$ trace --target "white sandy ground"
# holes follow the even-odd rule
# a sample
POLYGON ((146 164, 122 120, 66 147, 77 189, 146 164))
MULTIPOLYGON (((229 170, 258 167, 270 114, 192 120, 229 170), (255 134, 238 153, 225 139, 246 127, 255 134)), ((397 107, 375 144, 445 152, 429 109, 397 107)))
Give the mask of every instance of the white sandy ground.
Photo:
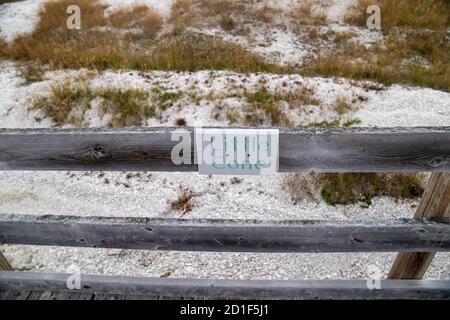
MULTIPOLYGON (((232 184, 229 177, 215 177, 201 176, 195 173, 131 173, 23 172, 0 172, 0 211, 8 213, 162 217, 180 218, 291 219, 335 220, 340 219, 379 219, 412 217, 417 201, 396 202, 386 197, 376 198, 370 209, 362 209, 358 205, 330 207, 321 202, 304 201, 293 206, 282 186, 283 175, 264 177, 243 177, 241 184, 232 184), (190 188, 195 194, 193 211, 185 214, 169 210, 169 201, 176 199, 180 187, 190 188)), ((374 265, 386 274, 395 254, 241 254, 153 252, 122 250, 101 250, 15 246, 3 246, 4 253, 17 268, 29 270, 64 271, 72 264, 78 265, 85 273, 95 273, 157 276, 168 271, 175 277, 276 278, 358 278, 367 276, 368 265, 374 265)), ((303 85, 313 88, 325 107, 310 116, 309 121, 319 121, 331 113, 325 105, 341 95, 351 98, 361 95, 369 99, 361 104, 355 114, 362 121, 362 125, 378 125, 425 126, 450 124, 450 95, 436 90, 394 86, 378 92, 365 89, 363 85, 353 85, 345 79, 303 78, 297 75, 239 74, 232 72, 156 72, 142 73, 133 71, 115 72, 105 71, 94 76, 89 81, 92 88, 136 88, 149 90, 157 84, 166 89, 174 91, 190 90, 202 95, 227 92, 242 86, 248 89, 256 88, 261 82, 266 82, 270 88, 294 88, 303 85)), ((36 122, 35 117, 42 117, 37 113, 28 111, 34 96, 48 94, 51 86, 84 75, 86 71, 59 71, 46 73, 46 81, 25 86, 15 63, 5 61, 0 64, 0 94, 3 98, 0 104, 0 127, 47 127, 51 125, 49 118, 36 122)), ((199 106, 186 100, 185 105, 175 106, 167 110, 162 125, 172 125, 175 118, 182 116, 190 123, 201 121, 206 125, 226 125, 211 118, 212 103, 201 102, 199 106)), ((445 269, 450 260, 448 254, 439 254, 427 276, 433 278, 446 277, 445 269)), ((93 114, 88 125, 97 126, 102 120, 93 114)), ((159 125, 155 119, 151 125, 159 125)))
MULTIPOLYGON (((173 126, 176 118, 184 118, 189 125, 199 124, 222 126, 227 124, 225 119, 214 120, 211 114, 215 105, 220 103, 229 108, 241 111, 243 102, 236 98, 228 98, 209 101, 208 96, 243 92, 245 90, 251 91, 263 86, 274 92, 281 91, 295 91, 305 87, 314 89, 314 97, 320 100, 321 106, 307 106, 285 111, 296 125, 306 125, 312 122, 331 121, 338 116, 332 112, 337 97, 345 97, 349 102, 355 101, 355 111, 344 116, 342 120, 357 119, 362 121, 361 126, 450 126, 450 93, 424 88, 395 85, 386 88, 368 81, 357 82, 340 78, 303 77, 299 75, 281 75, 260 73, 241 74, 228 71, 170 72, 155 71, 151 72, 126 71, 118 72, 108 71, 96 73, 90 76, 87 70, 59 71, 47 72, 44 81, 26 85, 16 63, 4 60, 0 65, 0 127, 10 128, 43 127, 51 126, 51 121, 38 112, 29 110, 37 98, 50 95, 52 86, 65 83, 79 83, 81 78, 83 85, 88 85, 93 89, 115 88, 120 89, 137 89, 149 91, 156 87, 172 92, 183 92, 186 96, 162 113, 162 120, 150 119, 143 125, 156 126, 173 126), (198 104, 187 96, 191 94, 203 97, 198 104), (372 90, 378 87, 382 90, 372 90)), ((85 114, 86 126, 97 127, 106 125, 109 116, 102 117, 95 108, 85 114)))
MULTIPOLYGON (((30 214, 63 214, 75 215, 167 217, 189 219, 196 218, 279 219, 318 219, 325 220, 405 218, 412 217, 417 201, 404 201, 397 203, 386 197, 376 198, 370 209, 362 209, 358 205, 330 207, 323 204, 305 201, 293 206, 281 186, 282 175, 267 177, 243 177, 240 184, 232 184, 229 177, 209 177, 191 173, 132 173, 132 177, 127 177, 128 173, 80 173, 50 172, 46 173, 30 172, 5 172, 0 175, 2 183, 0 190, 0 212, 30 214), (189 187, 199 196, 194 197, 194 209, 183 216, 177 212, 170 211, 167 199, 176 199, 178 186, 189 187), (105 184, 105 178, 110 182, 105 184)), ((202 277, 261 279, 303 279, 364 278, 371 275, 366 272, 375 266, 385 276, 394 258, 395 253, 359 254, 291 254, 156 252, 125 250, 56 248, 25 246, 3 246, 4 253, 13 265, 23 270, 66 272, 71 265, 79 266, 84 273, 158 276, 168 271, 172 272, 172 277, 202 277)), ((438 254, 427 274, 427 278, 446 278, 450 257, 448 253, 438 254)))
POLYGON ((146 5, 156 10, 164 16, 168 16, 170 14, 170 10, 173 0, 116 0, 102 0, 103 3, 109 6, 107 12, 111 12, 118 9, 128 6, 133 5, 131 6, 138 5, 146 5))
MULTIPOLYGON (((305 200, 293 206, 282 186, 283 174, 267 177, 242 177, 241 183, 233 184, 229 177, 208 177, 193 173, 29 172, 0 172, 0 212, 30 214, 62 214, 75 215, 168 217, 185 219, 202 218, 268 219, 273 220, 296 219, 333 220, 352 219, 380 219, 412 217, 418 201, 395 201, 386 197, 377 197, 370 208, 364 209, 357 205, 330 207, 321 202, 305 200), (190 188, 195 194, 193 211, 185 214, 169 210, 169 201, 176 199, 180 187, 190 188)), ((277 279, 359 279, 373 276, 369 271, 374 265, 385 277, 395 257, 395 253, 364 254, 267 254, 245 253, 205 253, 61 248, 26 246, 2 246, 1 250, 15 267, 22 270, 67 272, 70 265, 78 265, 83 273, 158 276, 169 271, 172 277, 208 278, 277 279)), ((93 76, 86 81, 92 88, 136 88, 148 90, 157 85, 172 91, 194 92, 202 96, 212 93, 228 93, 241 88, 254 89, 264 83, 272 90, 294 90, 303 86, 311 87, 323 105, 287 111, 296 124, 303 125, 317 121, 332 120, 332 104, 339 95, 351 100, 360 97, 368 100, 356 103, 356 111, 346 117, 361 120, 361 126, 450 126, 450 94, 430 89, 393 86, 380 91, 367 89, 371 84, 331 78, 305 78, 297 75, 239 74, 232 72, 154 72, 142 73, 134 71, 113 72, 105 71, 93 76)), ((51 86, 85 75, 85 71, 64 71, 48 72, 44 81, 27 85, 21 75, 16 62, 0 61, 0 128, 32 128, 53 126, 50 119, 43 119, 40 113, 29 109, 36 97, 49 95, 51 86)), ((253 43, 242 43, 252 50, 263 55, 267 60, 285 63, 300 62, 312 48, 298 40, 294 34, 275 29, 253 43)), ((36 23, 39 1, 35 0, 6 4, 0 8, 0 33, 10 41, 21 32, 31 32, 36 23)), ((215 103, 204 99, 198 105, 186 98, 164 112, 161 120, 148 119, 146 126, 172 126, 176 118, 184 117, 188 124, 227 125, 224 119, 215 120, 210 116, 215 103)), ((450 254, 437 254, 425 277, 437 279, 450 278, 450 254)), ((331 1, 327 17, 336 24, 326 27, 344 31, 351 27, 341 25, 345 9, 351 1, 331 1)), ((99 115, 95 109, 86 114, 86 126, 104 126, 108 119, 99 115)), ((171 1, 141 0, 167 15, 171 1)), ((357 29, 358 37, 368 43, 378 40, 379 34, 357 29)), ((214 34, 222 34, 227 41, 246 41, 224 34, 219 30, 205 30, 214 34)), ((230 107, 241 107, 241 101, 227 98, 224 103, 230 107)), ((116 0, 105 0, 112 11, 124 2, 116 0)), ((293 1, 278 1, 280 7, 291 5, 293 1)))
POLYGON ((39 10, 42 4, 49 0, 27 0, 20 2, 13 2, 4 4, 0 6, 0 36, 4 37, 6 41, 12 41, 16 37, 21 34, 31 33, 34 29, 39 21, 39 15, 38 17, 39 10))
POLYGON ((331 22, 342 24, 344 23, 345 14, 346 14, 348 8, 353 5, 358 1, 355 0, 340 0, 336 1, 332 1, 331 7, 330 5, 328 9, 327 19, 331 22))

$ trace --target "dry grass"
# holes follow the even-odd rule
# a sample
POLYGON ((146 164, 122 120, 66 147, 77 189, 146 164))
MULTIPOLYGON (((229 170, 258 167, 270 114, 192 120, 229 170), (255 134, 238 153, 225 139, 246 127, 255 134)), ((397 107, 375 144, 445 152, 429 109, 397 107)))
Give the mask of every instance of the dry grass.
POLYGON ((285 90, 279 89, 273 92, 269 91, 266 86, 261 84, 257 89, 250 91, 245 90, 241 93, 233 93, 217 96, 208 97, 211 101, 215 102, 215 106, 212 111, 212 117, 217 120, 225 120, 232 124, 238 124, 244 126, 256 126, 267 125, 281 127, 291 127, 293 124, 289 116, 289 109, 300 109, 306 106, 319 105, 320 101, 314 97, 314 90, 307 87, 300 87, 294 90, 285 90), (244 107, 240 109, 231 106, 221 101, 217 103, 216 99, 225 99, 228 98, 235 98, 239 99, 244 98, 244 107))
POLYGON ((94 96, 93 92, 88 88, 83 86, 72 86, 67 83, 52 87, 51 96, 40 98, 36 100, 33 108, 38 109, 47 117, 51 118, 57 127, 67 124, 74 124, 79 125, 82 120, 74 111, 77 110, 84 111, 91 108, 91 101, 94 96))
POLYGON ((177 118, 175 121, 175 125, 180 126, 186 126, 187 124, 186 120, 183 118, 177 118))
POLYGON ((308 174, 295 174, 287 175, 284 180, 284 186, 293 202, 297 202, 307 199, 317 199, 319 194, 323 201, 330 205, 360 203, 365 207, 369 206, 372 202, 372 198, 376 196, 388 196, 398 199, 411 199, 418 198, 423 194, 425 181, 425 175, 421 174, 416 174, 384 173, 380 174, 374 173, 345 173, 319 174, 312 173, 308 174))
MULTIPOLYGON (((65 26, 65 10, 68 0, 55 1, 45 4, 40 14, 41 18, 34 34, 19 37, 9 46, 2 46, 0 55, 19 60, 35 61, 58 69, 62 68, 117 69, 158 70, 187 70, 191 71, 207 69, 219 70, 226 69, 242 72, 274 72, 281 69, 276 66, 267 64, 259 56, 250 53, 240 45, 227 43, 215 38, 183 32, 176 35, 171 34, 156 41, 154 37, 162 22, 161 17, 152 10, 142 6, 124 9, 113 14, 111 18, 111 23, 103 16, 104 7, 96 1, 85 0, 69 1, 72 4, 79 4, 83 13, 82 20, 82 30, 70 31, 65 26), (122 28, 130 29, 138 27, 144 30, 143 34, 138 36, 139 43, 134 36, 129 37, 100 28, 111 24, 122 28)), ((219 9, 223 4, 215 3, 219 9)))
MULTIPOLYGON (((230 0, 176 0, 172 5, 171 9, 170 22, 178 33, 188 27, 217 26, 224 23, 224 17, 228 17, 229 19, 233 19, 232 16, 236 16, 240 12, 244 11, 246 7, 243 1, 239 0, 234 1, 230 0)), ((230 20, 225 25, 231 26, 230 20)), ((234 19, 232 25, 234 30, 235 23, 234 19)))
POLYGON ((150 55, 144 59, 135 59, 131 66, 132 68, 150 70, 182 70, 193 71, 209 69, 210 70, 233 70, 239 72, 278 72, 283 69, 274 65, 267 64, 258 56, 249 52, 243 47, 237 44, 228 43, 215 38, 191 33, 184 33, 182 34, 161 39, 157 46, 154 47, 150 55))
MULTIPOLYGON (((269 91, 266 87, 263 86, 252 92, 244 92, 244 96, 248 104, 244 111, 245 112, 243 121, 245 125, 257 126, 267 124, 274 126, 290 127, 292 124, 286 112, 286 107, 291 109, 300 108, 305 105, 317 105, 321 102, 314 97, 314 91, 309 88, 303 87, 298 90, 294 91, 283 92, 281 91, 273 93, 269 91)), ((228 112, 227 116, 230 122, 238 115, 231 112, 228 112)))
POLYGON ((351 31, 342 31, 344 32, 339 32, 335 34, 333 41, 338 45, 349 41, 349 40, 353 38, 357 35, 355 32, 351 31))
MULTIPOLYGON (((180 0, 174 2, 170 20, 175 27, 175 32, 159 38, 155 36, 163 23, 161 17, 151 9, 144 6, 131 7, 115 12, 109 20, 103 16, 104 7, 96 0, 60 0, 47 3, 40 12, 41 20, 33 34, 17 38, 10 46, 0 40, 0 56, 20 60, 33 61, 56 68, 123 69, 152 70, 230 70, 242 72, 300 73, 306 75, 338 76, 355 79, 370 79, 384 84, 401 83, 424 86, 450 91, 450 51, 449 42, 444 31, 428 31, 400 32, 393 30, 386 33, 386 42, 368 48, 349 41, 353 35, 349 33, 337 34, 334 38, 337 49, 327 52, 319 52, 319 56, 299 70, 266 63, 261 57, 248 51, 240 45, 225 42, 213 37, 204 36, 183 31, 186 26, 215 25, 242 33, 251 20, 267 24, 276 13, 268 6, 252 6, 246 1, 196 0, 192 1, 180 0), (81 6, 83 30, 70 31, 65 28, 65 8, 69 3, 81 6), (145 31, 136 37, 105 31, 103 27, 112 25, 127 29, 141 28, 145 31)), ((302 6, 293 14, 312 16, 312 3, 303 2, 302 6)), ((276 121, 277 107, 268 111, 276 121)), ((437 26, 443 26, 443 18, 436 18, 437 26)), ((391 1, 405 5, 403 1, 391 1)), ((429 10, 437 10, 434 4, 429 10)), ((434 17, 430 12, 425 17, 434 17)))
POLYGON ((176 0, 172 5, 171 15, 169 21, 173 25, 176 32, 182 31, 188 27, 221 27, 225 30, 234 32, 243 33, 249 21, 267 24, 272 24, 277 11, 266 4, 259 5, 250 3, 244 0, 176 0))
POLYGON ((125 51, 119 46, 116 38, 113 34, 97 31, 90 31, 83 34, 75 34, 66 36, 57 34, 52 34, 47 37, 39 35, 23 36, 16 39, 8 51, 8 56, 15 59, 22 60, 32 60, 37 61, 43 64, 48 64, 54 68, 72 68, 76 69, 85 67, 86 68, 96 69, 119 68, 126 65, 127 55, 125 51))
POLYGON ((153 88, 152 89, 152 101, 156 104, 159 109, 164 111, 165 110, 173 105, 175 101, 179 100, 183 96, 183 92, 179 91, 167 91, 160 87, 155 87, 153 88))
POLYGON ((138 6, 130 7, 118 10, 112 13, 109 18, 111 25, 118 28, 139 28, 144 32, 145 36, 151 38, 155 36, 157 32, 161 29, 163 22, 163 18, 159 13, 145 5, 136 5, 138 6))
POLYGON ((336 100, 334 107, 336 113, 341 116, 342 115, 352 110, 353 108, 352 104, 348 102, 346 98, 343 96, 339 96, 336 100))
POLYGON ((81 29, 88 29, 99 26, 103 26, 107 24, 107 19, 105 18, 103 13, 106 7, 106 6, 100 4, 96 1, 88 0, 59 0, 46 3, 39 12, 40 20, 34 33, 35 36, 44 36, 50 33, 55 33, 69 35, 67 34, 74 33, 67 29, 66 24, 67 15, 66 11, 68 6, 72 5, 76 5, 80 7, 81 14, 81 29))
MULTIPOLYGON (((316 60, 309 66, 304 68, 300 71, 306 75, 314 75, 337 76, 356 79, 369 79, 388 85, 396 83, 424 86, 442 90, 450 91, 450 44, 445 30, 450 24, 450 2, 438 0, 429 1, 409 0, 377 0, 382 10, 382 24, 385 41, 368 47, 348 41, 352 35, 336 35, 334 40, 338 47, 332 51, 321 52, 316 60), (417 30, 423 28, 427 30, 417 30)), ((365 13, 368 6, 375 2, 368 0, 360 0, 357 6, 351 9, 347 16, 347 22, 365 27, 367 17, 365 13)))
POLYGON ((177 199, 170 202, 171 209, 176 211, 180 211, 184 213, 192 211, 193 206, 192 199, 193 195, 191 190, 186 188, 180 188, 180 191, 177 199))
POLYGON ((44 68, 40 63, 26 62, 20 68, 22 74, 26 80, 26 83, 30 83, 35 82, 42 81, 45 73, 45 69, 44 68))
POLYGON ((395 27, 399 27, 435 29, 445 29, 450 26, 450 2, 446 0, 359 0, 358 4, 350 10, 346 16, 346 22, 354 25, 365 26, 368 16, 366 12, 367 7, 373 4, 378 4, 381 9, 382 29, 389 29, 395 27))
POLYGON ((60 0, 46 3, 40 11, 40 20, 33 34, 19 37, 7 48, 3 54, 14 59, 38 61, 43 64, 49 64, 54 68, 94 68, 98 69, 115 68, 126 68, 134 56, 130 49, 132 39, 123 39, 117 34, 97 28, 112 25, 130 28, 140 28, 144 31, 141 37, 152 38, 162 25, 162 18, 152 10, 144 6, 134 7, 117 11, 111 16, 111 23, 104 15, 105 7, 96 0, 60 0), (82 13, 82 29, 75 31, 66 29, 66 7, 71 4, 79 5, 82 13))
POLYGON ((0 36, 0 57, 3 57, 8 55, 8 45, 4 39, 0 36))
POLYGON ((291 19, 293 23, 298 23, 306 25, 322 25, 326 24, 326 17, 325 12, 321 10, 318 12, 314 12, 313 8, 314 2, 313 0, 303 0, 297 4, 291 12, 291 19))
POLYGON ((118 42, 115 36, 111 33, 94 30, 95 27, 105 26, 107 22, 103 15, 104 7, 96 1, 86 0, 61 0, 45 3, 40 12, 40 20, 33 34, 18 37, 7 50, 7 55, 12 58, 22 60, 33 60, 45 64, 49 64, 55 68, 104 68, 120 66, 125 58, 124 52, 118 46, 118 42), (71 4, 79 5, 82 13, 82 30, 67 30, 66 25, 66 7, 71 4))
POLYGON ((103 99, 101 108, 103 113, 112 115, 112 118, 108 126, 115 127, 142 126, 149 115, 149 108, 151 108, 148 100, 149 94, 144 91, 131 89, 125 90, 117 90, 109 89, 98 92, 94 92, 94 95, 103 99))
POLYGON ((306 75, 328 75, 359 79, 371 79, 387 85, 395 83, 400 83, 430 87, 450 92, 450 45, 444 32, 416 31, 401 31, 392 30, 387 34, 385 43, 368 48, 361 45, 348 43, 338 50, 327 54, 322 53, 310 66, 303 68, 301 72, 306 75))
POLYGON ((107 114, 111 116, 109 123, 110 128, 111 127, 141 126, 147 118, 152 116, 148 93, 140 90, 121 90, 111 89, 94 91, 85 86, 78 84, 72 85, 68 83, 64 83, 53 87, 50 96, 38 98, 35 102, 33 109, 39 110, 47 117, 51 118, 57 127, 67 124, 71 124, 77 126, 84 126, 84 113, 92 107, 92 100, 99 99, 102 115, 107 114))

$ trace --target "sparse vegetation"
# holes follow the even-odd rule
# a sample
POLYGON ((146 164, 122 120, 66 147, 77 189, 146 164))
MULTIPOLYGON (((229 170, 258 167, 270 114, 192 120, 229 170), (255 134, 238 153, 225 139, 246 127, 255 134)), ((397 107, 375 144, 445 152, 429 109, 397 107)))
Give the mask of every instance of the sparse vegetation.
POLYGON ((340 44, 344 43, 353 38, 357 35, 355 32, 349 31, 345 31, 343 32, 335 33, 333 41, 338 44, 340 44))
POLYGON ((211 95, 207 98, 215 103, 212 113, 212 117, 217 120, 226 120, 231 124, 238 124, 246 126, 251 126, 270 125, 284 127, 291 127, 293 124, 289 117, 289 111, 298 109, 302 110, 305 106, 316 106, 320 105, 320 101, 315 97, 313 89, 303 86, 293 89, 278 89, 274 91, 270 91, 265 84, 261 84, 254 90, 248 90, 244 89, 242 93, 233 92, 223 95, 211 95), (228 105, 224 100, 229 98, 244 99, 244 105, 243 109, 228 105))
POLYGON ((342 115, 352 110, 352 106, 347 100, 344 96, 339 96, 336 100, 335 106, 334 107, 337 114, 341 116, 342 115))
POLYGON ((347 22, 360 26, 365 26, 367 18, 366 10, 369 5, 376 3, 382 8, 382 27, 385 40, 379 43, 369 46, 342 40, 338 34, 334 40, 338 39, 338 49, 331 52, 322 52, 312 65, 303 69, 302 73, 309 75, 316 74, 338 76, 356 79, 370 79, 385 84, 401 83, 414 85, 425 86, 448 91, 450 90, 450 43, 447 37, 447 29, 450 25, 450 2, 439 0, 426 1, 418 0, 360 0, 355 7, 351 8, 346 18, 347 22))
POLYGON ((0 36, 0 57, 7 56, 8 52, 8 45, 4 39, 0 36))
POLYGON ((366 10, 369 5, 376 4, 380 6, 382 14, 382 29, 388 29, 398 27, 437 29, 445 29, 450 26, 450 2, 445 0, 429 0, 425 1, 421 0, 359 0, 357 4, 351 8, 349 13, 346 16, 346 22, 352 24, 361 26, 365 26, 368 16, 366 10))
POLYGON ((129 89, 125 90, 118 90, 108 89, 102 91, 94 92, 94 95, 103 99, 101 108, 103 113, 112 115, 109 125, 112 127, 141 126, 149 114, 148 111, 149 106, 148 101, 149 94, 146 91, 129 89))
POLYGON ((178 126, 186 126, 187 124, 186 120, 183 118, 179 118, 175 120, 175 124, 178 126))
POLYGON ((340 119, 334 119, 336 120, 329 121, 323 120, 325 121, 317 122, 313 122, 309 124, 309 126, 314 127, 339 127, 340 125, 340 119))
POLYGON ((184 213, 192 211, 193 206, 192 199, 193 195, 191 190, 187 188, 180 188, 178 197, 177 199, 170 202, 171 209, 176 211, 180 211, 184 213))
POLYGON ((286 107, 292 109, 301 107, 305 105, 317 105, 321 102, 315 98, 313 90, 309 88, 303 87, 295 91, 281 92, 281 91, 274 93, 269 92, 267 88, 263 86, 257 90, 252 92, 244 92, 244 96, 248 102, 248 106, 245 110, 244 120, 245 124, 255 126, 264 124, 268 122, 270 125, 287 127, 292 126, 291 122, 285 111, 286 107))
POLYGON ((112 89, 92 91, 89 87, 76 84, 77 85, 64 84, 53 86, 50 97, 41 97, 36 99, 33 108, 39 110, 46 116, 52 119, 56 126, 61 126, 67 124, 78 126, 84 126, 84 113, 88 110, 92 108, 92 103, 94 99, 99 99, 101 114, 110 114, 109 126, 114 127, 137 126, 141 126, 146 119, 155 115, 149 111, 150 107, 148 99, 149 95, 146 91, 127 89, 129 90, 112 89))
POLYGON ((338 118, 330 121, 325 120, 320 122, 313 122, 308 125, 308 126, 315 127, 351 127, 349 126, 357 125, 361 123, 361 119, 349 119, 342 123, 342 119, 338 118))
POLYGON ((195 71, 208 69, 213 70, 233 70, 239 72, 280 72, 283 68, 273 65, 265 63, 262 58, 254 54, 250 53, 243 47, 239 45, 225 42, 215 38, 192 33, 184 33, 176 36, 171 36, 161 39, 158 44, 154 46, 150 56, 143 59, 134 59, 131 66, 136 69, 153 70, 178 70, 195 71))
POLYGON ((291 13, 291 19, 293 23, 298 23, 308 25, 322 25, 326 23, 326 17, 323 11, 320 10, 317 12, 314 11, 314 0, 302 0, 295 6, 291 13))
POLYGON ((45 64, 49 64, 55 68, 97 68, 102 69, 110 67, 119 67, 125 58, 124 53, 120 50, 116 36, 109 32, 100 31, 94 28, 106 26, 107 21, 103 14, 105 8, 96 1, 86 0, 61 0, 46 3, 39 12, 40 20, 34 32, 30 35, 24 35, 16 38, 14 42, 7 47, 6 52, 7 56, 19 60, 33 60, 45 64), (83 13, 82 30, 71 31, 66 28, 66 13, 67 5, 77 4, 83 13))
POLYGON ((250 53, 240 45, 227 43, 216 38, 185 32, 168 35, 155 41, 154 36, 161 26, 162 18, 152 10, 143 5, 117 11, 107 18, 103 14, 105 7, 97 1, 85 0, 61 0, 53 2, 46 3, 40 13, 40 20, 35 31, 30 35, 24 35, 19 37, 9 45, 2 45, 0 55, 19 60, 36 61, 42 64, 48 64, 54 68, 74 68, 107 69, 168 70, 184 70, 193 71, 207 69, 219 70, 226 69, 242 72, 258 71, 273 72, 283 70, 275 65, 266 64, 259 56, 250 53), (65 11, 69 2, 80 6, 83 13, 82 30, 70 31, 65 26, 65 11), (143 30, 143 34, 128 36, 110 31, 106 28, 111 25, 125 29, 139 28, 143 30), (136 36, 140 41, 136 42, 136 36))
POLYGON ((419 198, 423 193, 424 189, 425 177, 423 174, 383 173, 343 173, 321 174, 309 173, 311 174, 291 174, 286 176, 284 180, 284 185, 293 202, 297 202, 308 198, 317 199, 319 197, 329 205, 361 203, 364 208, 371 205, 373 197, 380 196, 388 196, 398 199, 410 199, 419 198))
POLYGON ((157 32, 161 29, 163 21, 162 17, 159 13, 145 5, 135 5, 137 6, 121 9, 114 12, 110 15, 109 19, 113 27, 128 29, 133 28, 138 28, 142 30, 146 37, 150 38, 154 37, 157 32))
POLYGON ((388 85, 395 83, 400 83, 424 86, 450 91, 450 43, 446 38, 445 32, 429 31, 402 31, 394 30, 389 32, 384 43, 378 44, 368 48, 362 45, 354 43, 348 43, 338 50, 331 53, 323 53, 310 65, 300 71, 306 75, 314 75, 318 74, 330 76, 337 76, 355 79, 370 79, 388 85))
POLYGON ((335 174, 328 174, 322 177, 324 180, 321 191, 321 195, 324 201, 329 205, 344 204, 348 204, 360 202, 370 206, 372 202, 372 198, 375 196, 387 195, 399 199, 406 199, 417 198, 422 195, 424 190, 422 186, 424 180, 419 178, 417 174, 401 174, 397 173, 391 174, 361 173, 337 173, 335 174))
POLYGON ((244 34, 249 20, 266 24, 272 24, 276 10, 264 3, 260 5, 241 0, 176 0, 172 5, 171 10, 170 22, 174 26, 175 32, 182 32, 188 27, 194 27, 198 28, 205 27, 221 27, 225 30, 235 33, 244 34))
POLYGON ((75 110, 80 110, 81 114, 82 112, 91 108, 91 101, 94 96, 93 92, 88 88, 83 86, 71 86, 67 83, 52 87, 50 97, 42 97, 37 99, 34 105, 34 109, 39 109, 46 116, 52 119, 56 126, 61 126, 67 124, 75 124, 80 125, 82 118, 75 110))
POLYGON ((360 124, 363 122, 359 119, 351 119, 347 120, 347 121, 343 123, 343 127, 351 127, 351 126, 360 124))
POLYGON ((44 76, 45 72, 44 68, 40 63, 26 62, 20 68, 22 74, 26 80, 27 83, 42 81, 44 76))
POLYGON ((180 99, 183 95, 183 93, 179 91, 173 92, 164 90, 163 88, 159 87, 155 87, 151 89, 152 95, 152 99, 159 109, 164 110, 165 110, 171 106, 174 102, 175 101, 180 99))

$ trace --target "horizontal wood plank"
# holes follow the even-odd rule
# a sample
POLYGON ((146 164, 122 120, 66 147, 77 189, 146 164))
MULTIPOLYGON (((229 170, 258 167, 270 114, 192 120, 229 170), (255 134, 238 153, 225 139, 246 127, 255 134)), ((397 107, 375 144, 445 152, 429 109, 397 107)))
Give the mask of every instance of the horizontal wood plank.
MULTIPOLYGON (((342 172, 433 171, 450 172, 450 127, 426 127, 421 128, 314 128, 280 129, 279 172, 342 172)), ((178 128, 131 128, 121 129, 0 129, 0 170, 72 170, 93 171, 97 170, 173 171, 197 171, 197 165, 192 164, 175 165, 171 159, 171 150, 179 141, 171 141, 171 133, 178 128)), ((193 138, 190 149, 194 149, 193 138)))
POLYGON ((379 221, 338 221, 334 222, 312 221, 281 221, 225 220, 189 220, 138 218, 50 216, 3 214, 0 218, 0 244, 19 244, 61 246, 158 250, 203 251, 248 252, 375 252, 414 251, 429 252, 450 251, 450 219, 441 219, 432 221, 407 219, 379 221))
MULTIPOLYGON (((274 298, 321 299, 450 299, 450 281, 430 280, 380 280, 379 289, 369 289, 367 280, 224 280, 202 279, 181 279, 129 277, 90 275, 81 275, 81 288, 72 290, 72 292, 79 292, 117 294, 177 297, 185 297, 250 298, 274 298)), ((0 272, 0 287, 4 290, 43 290, 62 291, 67 290, 67 280, 70 274, 20 272, 0 272)))

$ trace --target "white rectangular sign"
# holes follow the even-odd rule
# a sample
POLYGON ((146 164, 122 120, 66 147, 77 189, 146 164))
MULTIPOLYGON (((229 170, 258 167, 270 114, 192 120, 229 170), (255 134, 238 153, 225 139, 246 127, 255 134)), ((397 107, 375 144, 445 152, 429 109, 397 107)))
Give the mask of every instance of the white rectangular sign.
POLYGON ((217 128, 210 129, 206 128, 195 128, 195 135, 196 159, 198 165, 200 174, 242 175, 268 175, 278 172, 279 158, 279 129, 239 129, 217 128))

